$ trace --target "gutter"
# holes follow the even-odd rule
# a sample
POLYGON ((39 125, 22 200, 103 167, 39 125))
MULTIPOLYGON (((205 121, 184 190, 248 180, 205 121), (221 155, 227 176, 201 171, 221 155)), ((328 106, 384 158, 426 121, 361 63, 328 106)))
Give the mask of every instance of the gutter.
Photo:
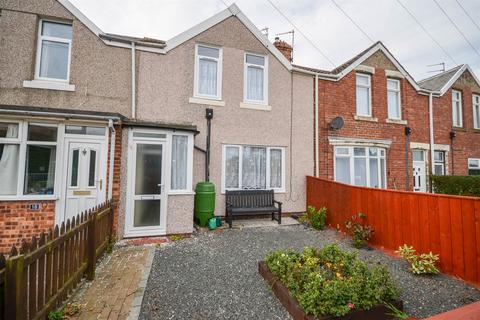
POLYGON ((25 116, 43 116, 61 118, 84 119, 108 121, 110 120, 118 122, 122 119, 117 116, 112 116, 92 115, 82 114, 70 113, 50 112, 25 110, 7 109, 0 109, 0 114, 4 113, 5 114, 17 114, 25 116))
POLYGON ((135 63, 136 58, 135 49, 135 43, 133 40, 131 43, 131 86, 132 90, 131 97, 131 113, 132 119, 136 119, 136 67, 135 63))
POLYGON ((318 90, 319 92, 318 83, 319 85, 318 79, 318 75, 319 74, 315 75, 315 89, 314 87, 315 93, 315 145, 315 177, 319 177, 319 119, 318 121, 319 115, 319 106, 318 99, 319 95, 318 90))

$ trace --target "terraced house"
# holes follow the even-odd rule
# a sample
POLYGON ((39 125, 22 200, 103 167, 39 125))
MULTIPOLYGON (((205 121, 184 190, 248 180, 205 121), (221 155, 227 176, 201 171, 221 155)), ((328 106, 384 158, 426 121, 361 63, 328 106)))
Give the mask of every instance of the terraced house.
POLYGON ((480 83, 468 65, 462 65, 417 83, 381 42, 377 42, 342 65, 330 71, 306 68, 319 76, 315 83, 317 100, 315 107, 317 119, 316 174, 337 181, 361 186, 425 192, 430 190, 429 181, 430 174, 480 175, 480 132, 478 128, 480 114, 479 103, 480 83))
POLYGON ((66 0, 14 1, 2 0, 0 21, 1 53, 0 67, 3 75, 0 80, 0 250, 7 251, 9 247, 108 199, 116 200, 116 224, 119 237, 128 237, 191 233, 193 229, 193 187, 208 174, 217 188, 216 204, 219 215, 224 213, 224 191, 234 189, 274 189, 286 212, 301 212, 305 206, 305 175, 313 175, 313 102, 312 73, 292 66, 290 61, 234 5, 168 41, 108 34, 103 32, 66 0), (206 108, 211 119, 211 146, 206 145, 207 121, 206 108), (209 167, 205 163, 205 149, 210 153, 209 167))

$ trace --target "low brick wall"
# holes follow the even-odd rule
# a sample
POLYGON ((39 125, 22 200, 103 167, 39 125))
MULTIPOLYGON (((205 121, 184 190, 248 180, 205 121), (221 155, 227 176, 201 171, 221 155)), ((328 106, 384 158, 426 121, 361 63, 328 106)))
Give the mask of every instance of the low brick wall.
POLYGON ((41 232, 45 232, 54 226, 55 214, 55 201, 51 200, 47 201, 4 201, 0 202, 0 253, 8 253, 13 245, 20 245, 22 239, 31 240, 32 236, 39 236, 41 232), (39 205, 39 209, 29 209, 32 204, 39 205))

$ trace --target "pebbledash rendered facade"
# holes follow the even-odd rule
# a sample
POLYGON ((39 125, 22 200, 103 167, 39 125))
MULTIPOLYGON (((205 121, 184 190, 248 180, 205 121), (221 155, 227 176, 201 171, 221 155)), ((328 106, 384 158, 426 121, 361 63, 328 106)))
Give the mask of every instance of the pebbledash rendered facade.
POLYGON ((216 186, 216 213, 224 215, 224 190, 239 189, 273 189, 285 212, 305 211, 305 175, 315 175, 353 184, 380 187, 426 191, 430 163, 438 174, 477 174, 480 169, 480 97, 479 82, 468 66, 463 65, 419 83, 415 82, 381 43, 377 43, 340 67, 329 72, 292 65, 290 45, 277 39, 273 45, 234 4, 230 7, 168 41, 104 33, 67 0, 12 1, 0 0, 0 71, 0 251, 42 232, 80 212, 109 199, 115 202, 115 224, 119 238, 192 233, 193 229, 194 186, 204 179, 207 123, 205 116, 207 107, 213 111, 210 157, 210 179, 216 186))

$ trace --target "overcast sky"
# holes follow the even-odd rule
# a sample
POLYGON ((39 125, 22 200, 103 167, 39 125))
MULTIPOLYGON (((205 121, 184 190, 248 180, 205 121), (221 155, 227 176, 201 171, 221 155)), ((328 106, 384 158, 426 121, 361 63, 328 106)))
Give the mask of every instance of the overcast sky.
MULTIPOLYGON (((426 67, 430 64, 445 62, 447 69, 459 64, 468 63, 480 79, 480 0, 457 0, 443 0, 436 0, 461 31, 467 39, 461 35, 433 0, 334 0, 374 41, 381 40, 407 70, 418 80, 433 75, 430 71, 437 70, 441 67, 426 67), (429 37, 405 10, 399 5, 398 1, 404 4, 432 35, 455 61, 455 62, 429 37), (461 7, 462 6, 475 22, 471 21, 461 7)), ((144 37, 145 36, 167 40, 226 8, 220 0, 71 0, 77 7, 105 32, 144 37)), ((301 31, 307 35, 324 54, 338 66, 373 43, 337 8, 331 0, 271 0, 301 31)), ((240 8, 259 29, 268 27, 271 42, 277 33, 285 32, 294 28, 272 6, 267 0, 239 0, 234 1, 240 8)), ((317 51, 300 33, 295 32, 294 63, 329 70, 335 67, 317 51)), ((290 42, 292 37, 286 35, 281 38, 290 42)), ((234 0, 222 0, 229 6, 234 0)))

